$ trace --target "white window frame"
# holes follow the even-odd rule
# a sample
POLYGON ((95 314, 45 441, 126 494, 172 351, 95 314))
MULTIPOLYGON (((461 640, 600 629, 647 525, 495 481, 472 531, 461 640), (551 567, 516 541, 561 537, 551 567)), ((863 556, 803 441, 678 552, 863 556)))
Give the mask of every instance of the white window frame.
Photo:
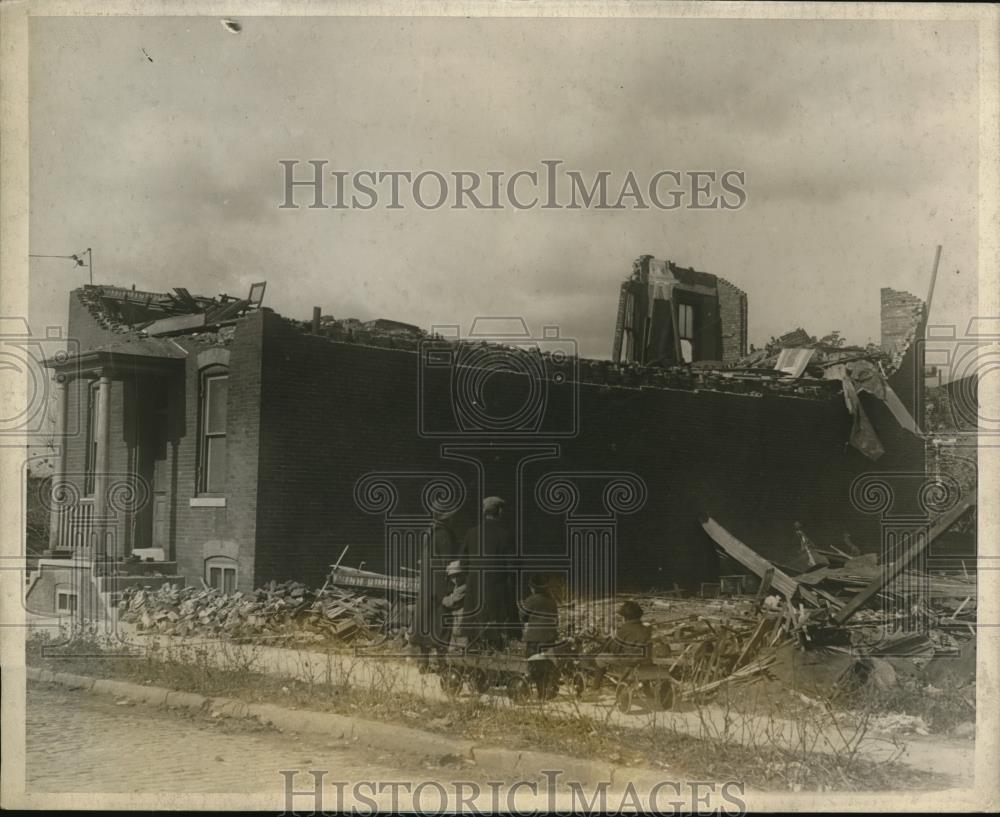
POLYGON ((207 587, 218 589, 227 595, 238 591, 238 563, 229 556, 214 556, 205 560, 204 573, 204 579, 207 587), (218 582, 213 584, 213 574, 217 574, 218 582), (230 576, 231 580, 226 582, 230 576))
POLYGON ((694 308, 691 304, 678 303, 677 307, 679 344, 683 361, 687 363, 693 362, 694 352, 694 323, 695 317, 694 308))
POLYGON ((77 592, 72 590, 62 590, 56 589, 56 612, 69 614, 71 615, 76 614, 79 609, 79 596, 77 592), (62 606, 62 601, 66 599, 66 606, 62 606), (70 600, 72 600, 73 604, 69 604, 70 600))
POLYGON ((222 486, 209 484, 211 447, 209 441, 213 439, 226 439, 228 428, 228 389, 229 369, 221 366, 211 366, 201 373, 199 384, 199 444, 198 477, 196 494, 200 496, 221 496, 225 494, 227 485, 223 482, 222 486), (222 430, 208 431, 208 420, 210 415, 209 394, 211 381, 227 380, 226 402, 226 427, 222 430))
POLYGON ((691 304, 678 303, 678 335, 680 339, 694 340, 694 308, 691 304))

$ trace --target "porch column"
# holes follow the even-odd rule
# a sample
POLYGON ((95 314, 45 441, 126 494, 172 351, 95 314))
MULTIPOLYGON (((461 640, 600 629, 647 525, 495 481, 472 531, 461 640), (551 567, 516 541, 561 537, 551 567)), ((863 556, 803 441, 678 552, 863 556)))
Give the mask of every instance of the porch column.
POLYGON ((50 494, 49 550, 54 552, 59 546, 66 510, 55 494, 59 481, 65 475, 66 447, 64 436, 65 430, 67 379, 58 374, 54 379, 55 389, 55 399, 53 425, 53 469, 50 494))
POLYGON ((93 555, 94 560, 102 559, 107 555, 109 466, 110 460, 110 377, 102 373, 98 381, 96 436, 96 451, 94 477, 94 507, 93 511, 94 531, 97 540, 93 555))

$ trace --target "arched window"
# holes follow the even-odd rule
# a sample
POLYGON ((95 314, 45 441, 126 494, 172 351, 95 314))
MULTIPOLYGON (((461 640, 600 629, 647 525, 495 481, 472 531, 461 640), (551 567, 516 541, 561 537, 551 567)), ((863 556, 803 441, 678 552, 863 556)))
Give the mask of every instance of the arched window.
POLYGON ((213 366, 202 370, 200 380, 200 422, 198 484, 197 489, 199 494, 224 494, 226 486, 226 463, 227 459, 226 432, 228 381, 228 369, 221 366, 213 366))

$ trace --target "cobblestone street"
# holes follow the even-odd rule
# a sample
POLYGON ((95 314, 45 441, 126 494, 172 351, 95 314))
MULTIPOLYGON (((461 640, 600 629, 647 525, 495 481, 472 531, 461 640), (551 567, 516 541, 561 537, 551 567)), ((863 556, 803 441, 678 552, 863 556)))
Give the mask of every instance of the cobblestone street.
MULTIPOLYGON (((445 767, 415 757, 395 757, 338 740, 329 740, 317 735, 295 735, 282 733, 251 720, 220 718, 184 710, 169 710, 117 701, 109 697, 29 683, 26 716, 26 789, 31 792, 260 793, 282 794, 285 784, 279 770, 327 770, 325 781, 369 781, 480 780, 481 775, 455 759, 445 759, 445 767)), ((312 789, 313 778, 305 773, 295 779, 296 790, 312 789)), ((336 808, 335 790, 326 785, 324 808, 336 808)), ((312 810, 307 799, 298 797, 295 805, 304 811, 312 810)), ((389 806, 387 794, 372 799, 389 806)), ((431 791, 429 803, 436 806, 437 799, 431 791)))

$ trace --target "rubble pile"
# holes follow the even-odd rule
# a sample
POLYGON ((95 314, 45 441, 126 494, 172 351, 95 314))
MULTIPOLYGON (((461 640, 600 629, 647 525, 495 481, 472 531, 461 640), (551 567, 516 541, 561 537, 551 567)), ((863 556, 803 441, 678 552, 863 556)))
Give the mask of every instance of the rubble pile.
MULTIPOLYGON (((699 700, 726 686, 761 679, 784 681, 790 687, 834 695, 848 688, 869 685, 882 689, 901 687, 917 690, 948 688, 974 700, 975 669, 976 581, 967 574, 933 575, 904 564, 881 565, 875 553, 861 555, 817 548, 797 525, 803 544, 799 567, 775 565, 748 547, 707 517, 702 524, 723 553, 759 579, 755 595, 744 594, 741 583, 730 598, 684 598, 679 591, 564 604, 561 621, 581 652, 598 654, 609 641, 616 606, 627 598, 641 605, 652 639, 652 660, 677 682, 681 698, 699 700)), ((931 540, 968 511, 959 507, 930 530, 931 540)), ((721 585, 705 585, 711 588, 717 596, 721 585)))
POLYGON ((592 622, 613 620, 613 607, 627 598, 640 604, 644 611, 644 620, 652 629, 652 658, 657 664, 667 667, 670 674, 681 686, 683 698, 695 698, 709 694, 720 686, 751 680, 774 661, 778 647, 790 640, 785 612, 777 609, 763 610, 753 598, 705 600, 693 598, 667 598, 662 595, 635 595, 581 605, 568 605, 562 618, 576 636, 577 648, 586 653, 599 653, 611 634, 609 630, 594 626, 592 622))
MULTIPOLYGON (((976 507, 969 499, 938 518, 930 527, 926 541, 917 543, 890 563, 882 563, 875 553, 861 555, 817 548, 798 526, 806 570, 778 566, 766 560, 708 517, 701 523, 722 552, 761 579, 755 600, 761 620, 776 619, 767 647, 775 652, 774 663, 784 665, 784 680, 833 692, 858 683, 884 689, 902 687, 921 692, 940 688, 945 677, 949 688, 974 701, 975 677, 976 581, 965 572, 929 574, 914 567, 915 559, 930 543, 976 507)), ((772 667, 775 677, 782 677, 777 667, 772 667)))
MULTIPOLYGON (((319 335, 334 341, 376 347, 417 351, 422 341, 427 337, 427 333, 415 326, 386 319, 378 319, 363 322, 355 318, 338 319, 329 315, 322 315, 317 329, 319 335)), ((282 318, 286 324, 302 332, 313 333, 315 326, 309 321, 302 321, 289 318, 282 318)))
POLYGON ((766 371, 774 370, 781 371, 780 364, 783 352, 787 350, 809 350, 807 354, 803 354, 802 370, 808 377, 825 378, 825 369, 832 365, 857 360, 867 360, 877 365, 883 374, 888 374, 898 368, 898 362, 878 345, 871 343, 865 346, 846 345, 837 331, 819 339, 798 328, 772 339, 761 349, 756 349, 737 363, 735 368, 766 371))
POLYGON ((124 592, 119 605, 121 621, 137 624, 142 631, 179 636, 214 636, 240 640, 268 638, 279 642, 308 643, 365 644, 376 641, 392 625, 391 606, 386 599, 328 585, 317 591, 293 581, 278 583, 273 581, 251 593, 238 592, 229 594, 210 588, 200 589, 168 584, 156 590, 129 588, 124 592))

